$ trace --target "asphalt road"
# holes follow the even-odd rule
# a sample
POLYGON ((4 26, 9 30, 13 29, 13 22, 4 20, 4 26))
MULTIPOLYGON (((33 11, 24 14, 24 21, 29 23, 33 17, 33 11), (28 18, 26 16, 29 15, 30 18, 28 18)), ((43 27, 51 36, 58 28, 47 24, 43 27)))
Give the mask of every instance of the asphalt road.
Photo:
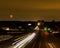
MULTIPOLYGON (((7 40, 1 41, 0 42, 0 48, 10 48, 8 47, 12 46, 12 44, 26 37, 32 33, 27 33, 29 34, 25 33, 27 34, 16 35, 12 35, 13 37, 7 40)), ((5 34, 5 36, 6 36, 6 35, 5 34)), ((3 39, 4 39, 4 38, 3 37, 3 39)))
MULTIPOLYGON (((27 46, 23 48, 60 48, 60 39, 56 38, 53 34, 45 35, 44 36, 44 32, 39 31, 39 33, 32 39, 34 40, 31 40, 29 44, 25 45, 27 46)), ((26 35, 20 36, 11 38, 11 39, 4 41, 0 42, 0 48, 7 48, 12 45, 12 43, 16 41, 21 39, 22 38, 26 37, 24 36, 28 37, 26 36, 30 35, 30 33, 26 35), (15 40, 15 41, 14 41, 14 40, 15 40)))
POLYGON ((44 31, 41 35, 41 32, 36 39, 35 39, 33 43, 32 43, 25 47, 28 48, 60 48, 60 39, 59 39, 52 34, 46 35, 44 35, 44 31))

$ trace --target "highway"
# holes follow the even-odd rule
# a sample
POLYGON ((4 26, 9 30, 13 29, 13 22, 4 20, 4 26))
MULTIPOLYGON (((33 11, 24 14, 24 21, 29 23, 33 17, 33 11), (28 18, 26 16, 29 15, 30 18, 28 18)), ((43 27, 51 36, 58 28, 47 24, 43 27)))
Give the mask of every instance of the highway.
POLYGON ((53 34, 50 34, 50 33, 46 35, 45 32, 39 31, 34 31, 34 32, 22 35, 19 35, 11 38, 11 39, 4 41, 0 42, 0 48, 60 48, 60 39, 56 38, 53 34))
MULTIPOLYGON (((60 48, 60 42, 59 44, 60 40, 60 39, 56 38, 53 34, 46 35, 42 34, 39 34, 37 38, 32 44, 31 46, 30 44, 25 48, 60 48)), ((43 31, 43 33, 44 33, 44 32, 43 31)))
MULTIPOLYGON (((0 48, 8 48, 19 41, 24 39, 26 37, 32 33, 27 33, 29 34, 25 34, 17 35, 12 35, 13 37, 7 40, 1 41, 0 42, 0 48)), ((5 36, 7 36, 6 34, 5 36)), ((4 38, 3 37, 3 39, 4 39, 4 38)))

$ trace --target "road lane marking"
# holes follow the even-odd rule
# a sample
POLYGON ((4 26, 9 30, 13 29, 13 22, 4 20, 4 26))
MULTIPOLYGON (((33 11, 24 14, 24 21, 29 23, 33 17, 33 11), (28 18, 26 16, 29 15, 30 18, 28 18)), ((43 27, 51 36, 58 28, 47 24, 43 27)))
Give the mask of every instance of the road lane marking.
POLYGON ((56 48, 54 44, 52 43, 48 43, 48 46, 51 48, 56 48))
POLYGON ((57 47, 52 43, 52 46, 55 48, 57 47))
POLYGON ((48 43, 49 47, 52 48, 53 48, 52 44, 50 43, 48 43))

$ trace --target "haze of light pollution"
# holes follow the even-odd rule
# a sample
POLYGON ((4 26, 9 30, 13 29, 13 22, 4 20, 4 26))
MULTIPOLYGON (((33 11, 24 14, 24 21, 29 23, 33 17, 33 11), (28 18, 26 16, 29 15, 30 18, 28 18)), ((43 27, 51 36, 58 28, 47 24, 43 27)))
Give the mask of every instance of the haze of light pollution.
POLYGON ((59 21, 60 19, 60 1, 58 0, 0 0, 0 21, 7 21, 5 20, 9 21, 7 20, 18 20, 19 21, 23 20, 30 21, 43 20, 49 21, 54 20, 59 21), (12 13, 13 17, 12 19, 10 17, 10 16, 12 13))

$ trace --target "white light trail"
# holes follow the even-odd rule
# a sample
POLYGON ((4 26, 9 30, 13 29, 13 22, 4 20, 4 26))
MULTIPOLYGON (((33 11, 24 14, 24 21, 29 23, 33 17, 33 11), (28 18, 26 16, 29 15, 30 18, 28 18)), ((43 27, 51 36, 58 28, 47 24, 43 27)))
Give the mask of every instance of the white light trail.
POLYGON ((12 48, 21 48, 28 43, 34 38, 36 34, 34 33, 33 33, 27 37, 23 40, 14 45, 12 48))
POLYGON ((33 29, 35 30, 39 30, 39 27, 37 26, 33 29))

